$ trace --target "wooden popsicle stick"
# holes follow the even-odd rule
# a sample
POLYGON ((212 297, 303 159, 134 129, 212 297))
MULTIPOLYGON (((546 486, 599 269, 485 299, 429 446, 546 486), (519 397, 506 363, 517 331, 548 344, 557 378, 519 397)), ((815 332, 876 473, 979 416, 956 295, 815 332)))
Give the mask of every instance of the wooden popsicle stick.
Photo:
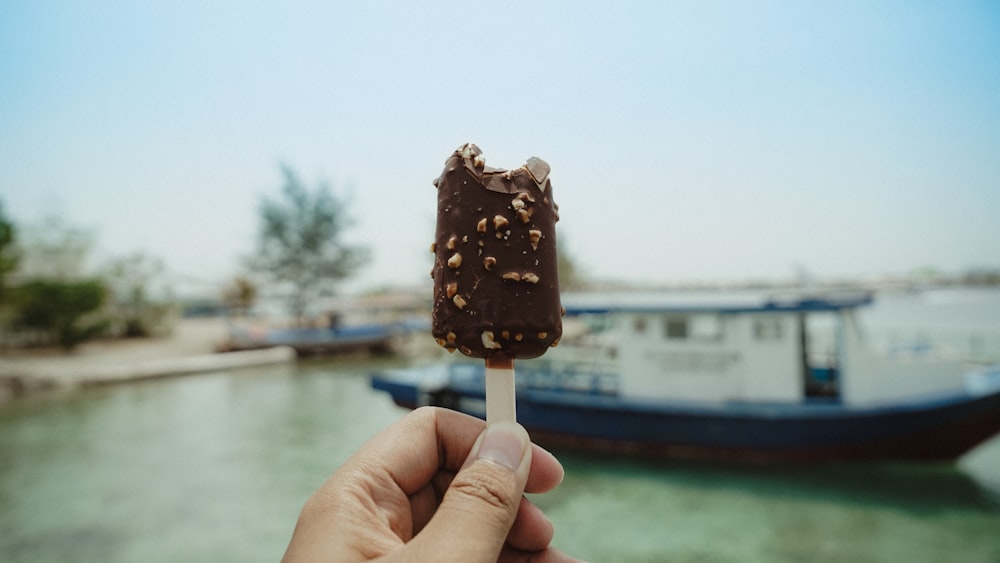
POLYGON ((487 424, 492 424, 498 422, 516 422, 516 399, 514 365, 513 359, 502 357, 488 357, 486 361, 486 402, 487 424))

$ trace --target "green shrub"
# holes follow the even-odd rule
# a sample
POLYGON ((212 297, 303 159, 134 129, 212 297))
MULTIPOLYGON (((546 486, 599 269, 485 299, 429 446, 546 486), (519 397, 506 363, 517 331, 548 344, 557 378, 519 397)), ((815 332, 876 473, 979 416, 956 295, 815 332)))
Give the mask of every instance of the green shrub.
POLYGON ((79 343, 99 335, 106 329, 107 321, 94 318, 93 313, 100 309, 106 297, 106 291, 102 283, 96 280, 72 282, 64 282, 45 280, 35 280, 19 286, 12 292, 14 304, 16 310, 14 324, 16 329, 39 331, 49 339, 67 350, 75 348, 79 343))

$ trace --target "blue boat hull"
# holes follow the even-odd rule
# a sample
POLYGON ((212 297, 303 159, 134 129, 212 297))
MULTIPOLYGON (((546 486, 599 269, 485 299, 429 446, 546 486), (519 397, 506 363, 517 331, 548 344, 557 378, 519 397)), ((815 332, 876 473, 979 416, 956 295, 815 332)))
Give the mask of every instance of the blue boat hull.
MULTIPOLYGON (((1000 431, 1000 390, 977 395, 962 392, 909 403, 868 408, 852 408, 830 400, 808 401, 797 405, 733 403, 714 405, 623 400, 611 395, 520 388, 517 397, 517 420, 528 429, 536 442, 547 446, 672 457, 762 459, 856 459, 901 458, 931 460, 954 460, 1000 431)), ((444 386, 432 391, 421 391, 418 385, 376 374, 371 385, 390 393, 397 404, 410 408, 429 403, 484 417, 485 398, 481 380, 473 377, 453 378, 444 386)))
POLYGON ((302 328, 276 329, 253 335, 247 330, 233 330, 226 350, 256 349, 283 346, 291 347, 300 355, 349 352, 363 350, 379 353, 391 352, 393 340, 410 331, 404 324, 373 324, 331 328, 302 328))
POLYGON ((638 410, 627 408, 582 408, 547 401, 541 402, 528 397, 518 402, 518 418, 528 428, 544 434, 548 440, 600 449, 627 449, 692 457, 807 458, 903 458, 951 460, 957 458, 994 434, 1000 426, 1000 395, 911 410, 877 410, 869 412, 825 411, 814 415, 800 411, 777 415, 766 413, 725 414, 707 411, 638 410))

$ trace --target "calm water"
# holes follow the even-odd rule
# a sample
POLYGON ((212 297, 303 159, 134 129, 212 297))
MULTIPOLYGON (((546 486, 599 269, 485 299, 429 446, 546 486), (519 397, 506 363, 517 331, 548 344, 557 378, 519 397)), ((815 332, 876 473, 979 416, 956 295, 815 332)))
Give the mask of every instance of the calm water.
MULTIPOLYGON (((382 395, 368 389, 367 373, 386 364, 341 360, 213 374, 98 389, 73 394, 37 396, 0 405, 0 562, 277 561, 283 552, 303 501, 362 442, 404 413, 382 395)), ((568 477, 557 491, 534 499, 551 517, 557 527, 556 546, 592 561, 817 561, 1000 562, 1000 439, 995 439, 954 465, 879 464, 733 468, 707 465, 625 461, 562 453, 568 477)))

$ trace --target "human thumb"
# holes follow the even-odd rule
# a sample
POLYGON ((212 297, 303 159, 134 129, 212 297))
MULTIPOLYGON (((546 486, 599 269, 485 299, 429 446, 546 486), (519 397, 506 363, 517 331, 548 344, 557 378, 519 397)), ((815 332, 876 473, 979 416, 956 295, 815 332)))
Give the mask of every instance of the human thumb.
POLYGON ((477 561, 496 561, 518 512, 531 464, 530 440, 525 429, 516 423, 504 422, 490 424, 474 445, 462 469, 455 475, 434 516, 415 540, 413 547, 426 548, 434 560, 477 561))

